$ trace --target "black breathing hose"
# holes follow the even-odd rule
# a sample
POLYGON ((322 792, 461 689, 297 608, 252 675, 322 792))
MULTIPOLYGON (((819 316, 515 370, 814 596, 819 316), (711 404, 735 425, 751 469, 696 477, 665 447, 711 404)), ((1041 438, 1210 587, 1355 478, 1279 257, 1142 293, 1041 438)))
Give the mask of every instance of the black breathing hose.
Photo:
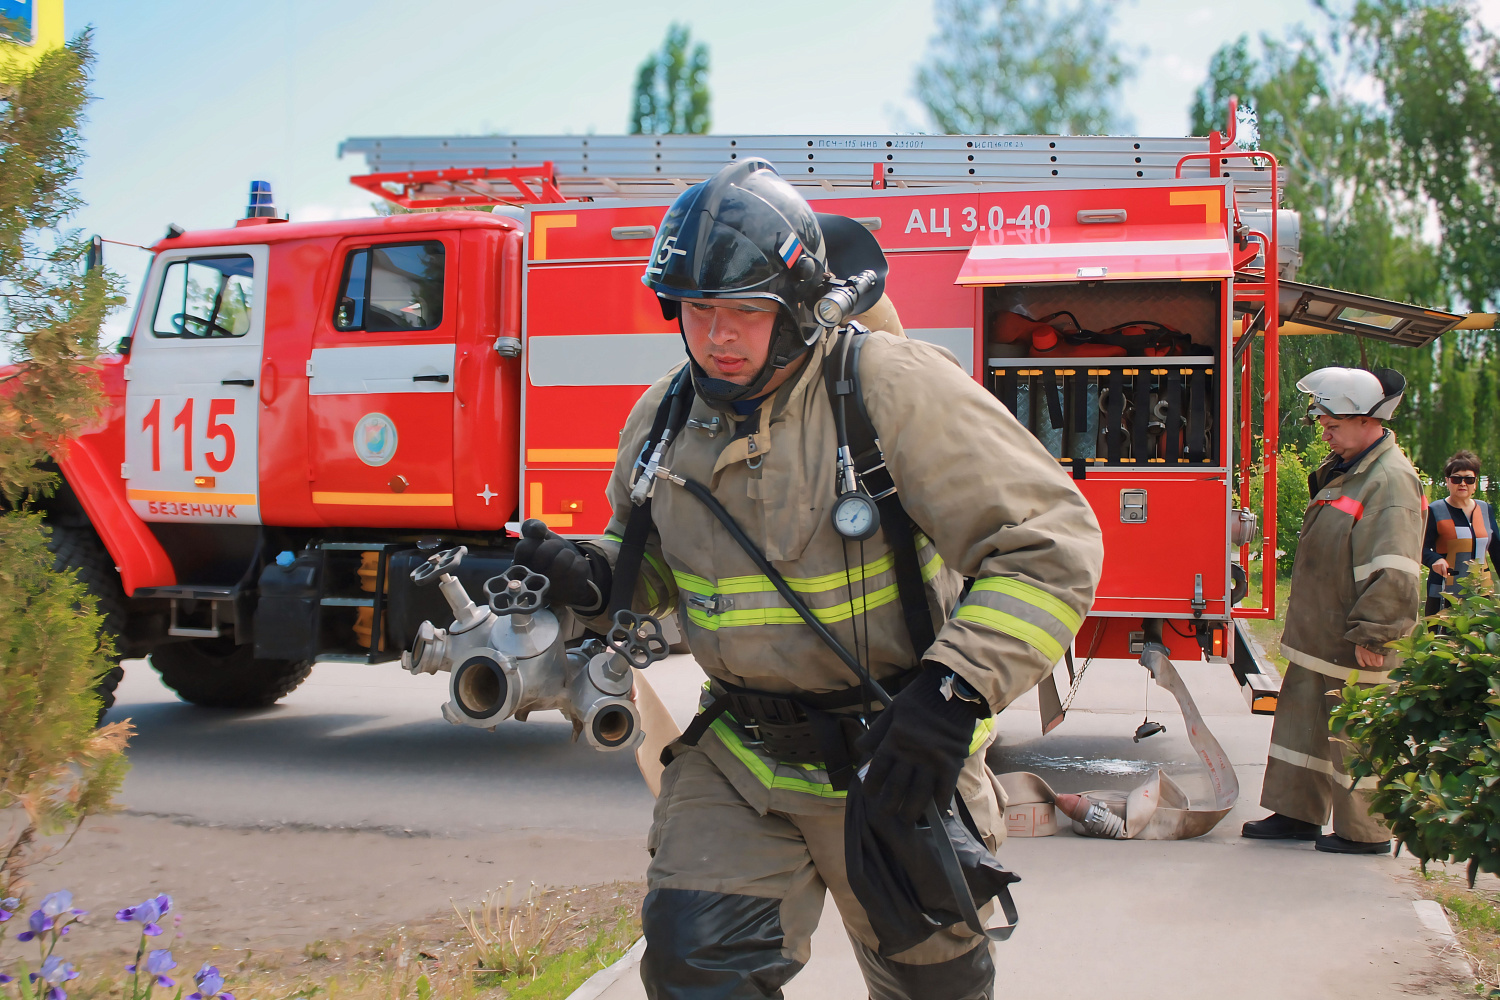
POLYGON ((881 703, 888 708, 892 703, 892 697, 827 629, 771 565, 734 519, 711 494, 707 487, 693 479, 683 479, 682 487, 705 505, 726 528, 734 539, 775 587, 778 592, 830 649, 835 653, 863 684, 867 685, 881 703))

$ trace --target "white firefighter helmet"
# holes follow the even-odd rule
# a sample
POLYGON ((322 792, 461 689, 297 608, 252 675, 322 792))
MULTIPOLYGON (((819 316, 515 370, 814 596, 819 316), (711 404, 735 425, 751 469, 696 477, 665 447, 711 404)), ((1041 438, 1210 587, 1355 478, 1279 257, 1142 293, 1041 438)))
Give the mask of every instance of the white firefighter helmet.
POLYGON ((1313 371, 1295 384, 1298 391, 1310 394, 1311 398, 1308 414, 1311 419, 1323 414, 1335 417, 1366 416, 1381 420, 1389 420, 1404 394, 1405 379, 1398 371, 1383 368, 1371 371, 1355 368, 1328 367, 1313 371))

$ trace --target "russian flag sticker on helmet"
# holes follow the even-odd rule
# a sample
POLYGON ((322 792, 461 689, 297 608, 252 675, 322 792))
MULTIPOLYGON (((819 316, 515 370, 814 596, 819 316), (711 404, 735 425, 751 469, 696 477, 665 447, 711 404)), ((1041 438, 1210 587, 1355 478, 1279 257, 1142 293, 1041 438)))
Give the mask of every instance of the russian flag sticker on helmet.
POLYGON ((789 269, 803 253, 803 245, 796 234, 792 233, 778 249, 778 254, 789 269))

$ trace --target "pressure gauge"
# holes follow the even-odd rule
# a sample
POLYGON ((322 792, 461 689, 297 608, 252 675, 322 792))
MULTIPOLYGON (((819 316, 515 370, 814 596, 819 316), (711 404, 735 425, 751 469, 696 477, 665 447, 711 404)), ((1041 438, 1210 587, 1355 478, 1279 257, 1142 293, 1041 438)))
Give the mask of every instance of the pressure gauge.
POLYGON ((878 509, 871 497, 861 491, 842 494, 836 501, 833 513, 833 520, 836 530, 845 538, 856 541, 865 541, 877 532, 880 526, 878 509))

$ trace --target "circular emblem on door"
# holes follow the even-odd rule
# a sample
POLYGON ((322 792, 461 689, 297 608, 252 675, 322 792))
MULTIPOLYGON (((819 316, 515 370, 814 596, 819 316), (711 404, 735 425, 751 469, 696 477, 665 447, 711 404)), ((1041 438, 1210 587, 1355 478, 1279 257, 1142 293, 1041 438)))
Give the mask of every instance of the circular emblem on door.
POLYGON ((363 415, 355 425, 353 436, 354 451, 361 461, 368 465, 377 467, 386 464, 393 458, 398 446, 397 430, 393 421, 383 413, 376 412, 363 415))

